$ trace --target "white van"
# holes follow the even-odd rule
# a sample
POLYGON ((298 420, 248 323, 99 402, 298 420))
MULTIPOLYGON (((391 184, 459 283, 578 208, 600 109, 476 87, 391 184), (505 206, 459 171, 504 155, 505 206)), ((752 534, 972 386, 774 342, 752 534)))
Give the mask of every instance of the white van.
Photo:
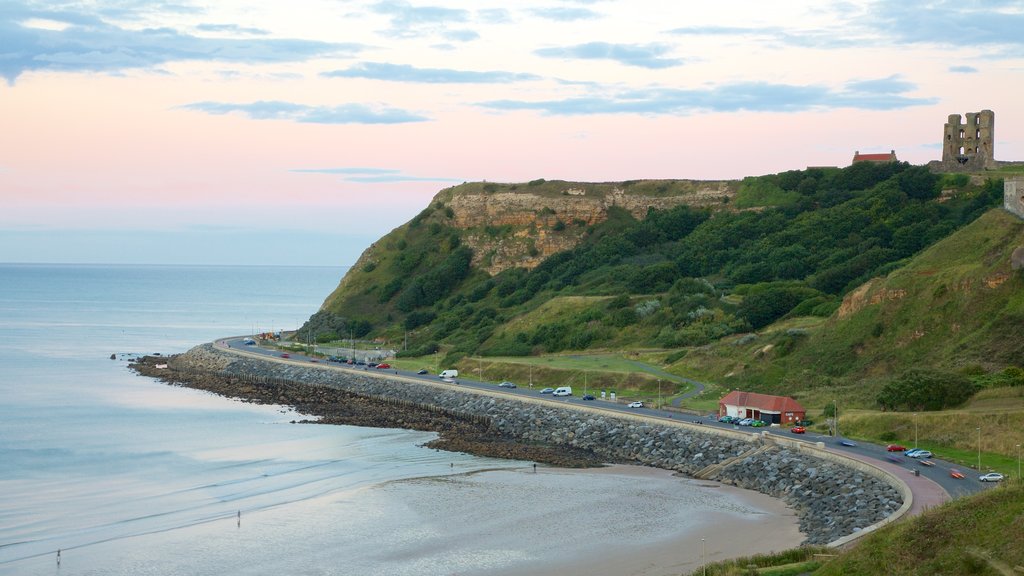
POLYGON ((458 371, 454 369, 444 370, 444 371, 440 372, 439 377, 442 378, 458 378, 458 371))
POLYGON ((572 387, 559 387, 554 390, 553 396, 572 396, 572 387))

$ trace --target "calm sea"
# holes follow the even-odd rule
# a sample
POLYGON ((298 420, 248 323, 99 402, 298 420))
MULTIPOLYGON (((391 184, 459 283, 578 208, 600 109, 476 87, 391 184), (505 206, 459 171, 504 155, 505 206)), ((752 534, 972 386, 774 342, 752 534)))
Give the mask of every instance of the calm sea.
POLYGON ((795 521, 774 501, 753 505, 739 495, 648 469, 578 473, 542 468, 537 474, 528 463, 480 458, 422 448, 434 434, 399 430, 290 424, 297 416, 281 407, 251 405, 194 390, 168 386, 128 371, 126 357, 145 353, 176 353, 223 336, 295 327, 316 310, 345 270, 328 268, 30 265, 0 265, 0 574, 111 575, 510 575, 678 574, 691 571, 702 554, 703 535, 708 535, 709 555, 777 549, 781 526, 790 526, 781 543, 800 542, 795 521), (765 513, 774 517, 772 530, 763 529, 765 513))
MULTIPOLYGON (((295 416, 278 407, 254 406, 187 389, 166 386, 128 371, 124 355, 179 352, 221 336, 295 327, 316 310, 344 273, 344 269, 303 267, 219 267, 71 265, 0 265, 0 550, 0 574, 34 574, 55 572, 57 551, 61 550, 60 574, 225 573, 225 564, 253 573, 251 561, 260 562, 259 553, 249 549, 243 561, 235 557, 248 545, 224 530, 241 531, 259 514, 283 523, 276 532, 262 525, 264 543, 309 538, 303 530, 285 526, 288 516, 318 514, 309 504, 328 496, 337 498, 392 480, 514 465, 420 448, 433 435, 408 431, 288 424, 295 416), (187 550, 167 544, 182 539, 187 550)), ((322 557, 290 558, 285 545, 273 557, 285 557, 297 573, 331 573, 322 557)))

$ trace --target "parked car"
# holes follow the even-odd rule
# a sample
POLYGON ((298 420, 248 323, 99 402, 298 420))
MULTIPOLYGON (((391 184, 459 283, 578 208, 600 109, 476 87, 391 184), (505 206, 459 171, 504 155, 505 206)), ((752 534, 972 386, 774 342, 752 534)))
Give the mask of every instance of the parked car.
POLYGON ((979 476, 979 481, 986 482, 1001 482, 1005 477, 1001 474, 996 472, 992 472, 979 476))
POLYGON ((791 432, 795 434, 803 434, 806 432, 806 428, 803 426, 793 426, 795 427, 791 428, 791 432))
POLYGON ((629 408, 643 408, 645 404, 641 401, 635 401, 630 403, 626 406, 629 408))
POLYGON ((911 453, 907 453, 908 456, 912 458, 923 458, 925 459, 933 457, 933 453, 927 450, 918 450, 911 453))
POLYGON ((886 450, 889 452, 903 452, 907 450, 904 446, 896 444, 891 444, 886 446, 886 450))
POLYGON ((768 425, 768 424, 763 421, 754 419, 751 423, 751 427, 764 427, 768 425))
POLYGON ((504 388, 508 388, 513 389, 517 387, 514 383, 507 381, 503 381, 497 386, 504 388))
POLYGON ((923 450, 924 449, 918 448, 912 448, 914 449, 905 450, 904 455, 908 457, 913 457, 914 454, 923 450))
POLYGON ((368 365, 368 367, 372 368, 376 368, 378 365, 378 363, 374 362, 369 362, 368 365))
POLYGON ((595 400, 596 399, 595 396, 589 394, 582 396, 582 400, 589 401, 595 400))
POLYGON ((381 363, 376 366, 377 369, 390 369, 391 365, 387 363, 381 363))
POLYGON ((741 426, 750 426, 754 420, 750 418, 744 418, 735 423, 739 424, 741 426))
POLYGON ((728 423, 732 422, 733 421, 733 417, 728 415, 722 415, 718 420, 719 422, 728 423))
POLYGON ((279 356, 282 358, 290 358, 290 354, 288 353, 283 353, 279 356))
POLYGON ((417 371, 417 374, 421 375, 425 375, 428 374, 428 370, 424 369, 419 369, 421 370, 417 371))
POLYGON ((541 390, 540 389, 540 394, 550 394, 554 392, 554 388, 552 388, 548 387, 541 390))

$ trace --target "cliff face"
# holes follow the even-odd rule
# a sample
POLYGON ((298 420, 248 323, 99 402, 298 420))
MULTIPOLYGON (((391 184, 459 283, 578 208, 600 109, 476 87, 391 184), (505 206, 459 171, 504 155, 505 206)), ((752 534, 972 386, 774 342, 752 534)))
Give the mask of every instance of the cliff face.
MULTIPOLYGON (((732 209, 739 181, 704 181, 668 180, 613 183, 578 183, 538 180, 523 184, 469 183, 441 190, 420 214, 369 246, 321 307, 324 312, 351 317, 366 317, 368 312, 396 306, 397 295, 421 278, 442 268, 444 260, 457 248, 468 247, 472 254, 469 267, 495 275, 512 268, 532 269, 554 254, 574 248, 583 240, 588 227, 608 220, 610 208, 617 207, 638 219, 644 219, 650 209, 664 210, 683 205, 721 210, 732 209)), ((432 285, 431 291, 442 289, 432 285)))
POLYGON ((561 182, 548 182, 526 186, 487 184, 473 187, 469 185, 444 191, 434 198, 452 209, 452 226, 465 231, 462 241, 474 251, 473 265, 493 275, 512 267, 533 268, 550 255, 576 247, 586 227, 607 220, 609 207, 620 207, 638 219, 643 219, 650 209, 663 210, 686 204, 695 207, 726 207, 735 195, 738 183, 730 181, 646 181, 642 182, 605 184, 585 184, 561 182))

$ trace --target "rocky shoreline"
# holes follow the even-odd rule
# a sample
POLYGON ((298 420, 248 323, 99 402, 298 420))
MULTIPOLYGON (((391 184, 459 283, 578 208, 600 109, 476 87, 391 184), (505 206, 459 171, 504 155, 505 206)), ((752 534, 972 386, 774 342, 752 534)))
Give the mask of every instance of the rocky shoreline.
POLYGON ((399 404, 338 389, 314 386, 296 382, 282 383, 272 382, 256 384, 242 376, 184 370, 178 357, 159 357, 145 356, 132 363, 131 368, 139 374, 170 384, 208 391, 222 396, 259 404, 290 406, 301 414, 317 418, 292 422, 404 429, 436 432, 440 436, 425 447, 480 456, 527 461, 568 468, 598 467, 610 462, 591 451, 539 443, 524 443, 497 433, 484 421, 465 418, 415 405, 399 404), (169 364, 168 369, 156 367, 169 364))
POLYGON ((532 399, 519 399, 380 374, 282 362, 221 351, 208 343, 173 358, 144 359, 133 366, 142 374, 251 401, 294 406, 299 412, 321 416, 324 422, 437 431, 441 437, 429 446, 481 455, 548 463, 561 466, 595 466, 609 461, 651 466, 756 491, 781 499, 796 512, 807 543, 827 544, 863 530, 894 515, 904 502, 898 481, 875 470, 806 450, 780 445, 758 435, 740 435, 707 427, 659 422, 626 414, 615 414, 532 399))

